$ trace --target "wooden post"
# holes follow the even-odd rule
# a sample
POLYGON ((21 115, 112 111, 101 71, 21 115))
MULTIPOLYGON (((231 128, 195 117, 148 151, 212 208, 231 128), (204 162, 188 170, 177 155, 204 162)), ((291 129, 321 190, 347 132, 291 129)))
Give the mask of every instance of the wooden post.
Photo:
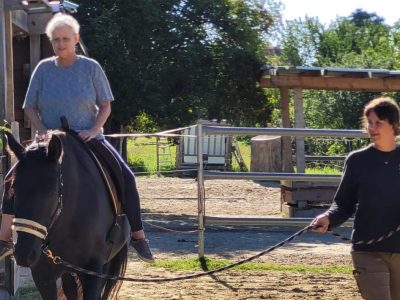
POLYGON ((4 1, 0 1, 0 120, 4 120, 6 117, 6 109, 7 87, 7 74, 6 70, 7 66, 6 55, 6 31, 5 18, 4 1))
MULTIPOLYGON (((293 168, 291 148, 291 137, 282 137, 282 171, 290 173, 293 172, 293 168)), ((281 97, 280 102, 281 109, 282 125, 285 128, 291 128, 290 124, 289 103, 289 89, 285 87, 280 88, 280 93, 281 97)))
POLYGON ((6 40, 5 38, 6 48, 6 70, 7 78, 6 76, 7 87, 7 91, 5 107, 5 118, 9 123, 15 120, 14 107, 14 81, 13 76, 14 78, 13 69, 13 39, 12 24, 11 11, 7 11, 5 14, 5 32, 6 40))
MULTIPOLYGON (((294 88, 294 99, 295 121, 295 128, 305 128, 304 116, 303 105, 302 88, 294 88)), ((305 156, 304 137, 302 136, 300 137, 296 137, 296 159, 297 173, 305 173, 305 156)))
MULTIPOLYGON (((30 34, 29 39, 30 37, 30 73, 31 75, 40 60, 40 54, 41 50, 40 43, 40 34, 30 34)), ((34 137, 36 132, 36 128, 34 128, 31 124, 31 135, 32 139, 34 137)), ((29 124, 30 124, 29 120, 26 120, 29 122, 25 122, 29 124)))

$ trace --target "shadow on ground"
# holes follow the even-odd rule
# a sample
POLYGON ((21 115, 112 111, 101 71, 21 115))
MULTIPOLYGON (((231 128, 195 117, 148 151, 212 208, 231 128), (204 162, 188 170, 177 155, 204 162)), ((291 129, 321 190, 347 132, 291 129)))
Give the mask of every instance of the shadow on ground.
MULTIPOLYGON (((276 244, 281 242, 302 229, 302 227, 292 226, 208 226, 205 231, 205 251, 206 255, 215 255, 229 259, 233 259, 239 253, 255 253, 263 251, 276 244)), ((183 233, 184 231, 192 231, 197 229, 197 217, 192 216, 172 215, 166 215, 150 213, 144 213, 143 218, 145 222, 144 227, 151 244, 151 248, 157 253, 169 253, 175 256, 180 254, 185 255, 198 253, 198 236, 197 232, 187 234, 183 233), (167 228, 168 230, 181 231, 182 233, 167 231, 150 225, 167 228)), ((311 232, 306 232, 283 247, 288 248, 295 247, 299 251, 312 251, 317 247, 331 246, 341 244, 347 245, 348 243, 330 234, 323 234, 311 232)), ((335 231, 345 237, 349 237, 351 232, 351 228, 340 228, 335 231)))

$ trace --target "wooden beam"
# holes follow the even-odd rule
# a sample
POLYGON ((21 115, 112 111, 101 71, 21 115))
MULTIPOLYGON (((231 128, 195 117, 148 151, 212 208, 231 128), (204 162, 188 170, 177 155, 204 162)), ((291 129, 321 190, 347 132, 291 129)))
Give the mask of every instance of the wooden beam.
MULTIPOLYGON (((294 88, 294 100, 295 122, 295 128, 305 128, 304 116, 303 103, 302 88, 294 88)), ((297 173, 305 173, 305 156, 304 137, 299 137, 299 135, 296 139, 296 161, 297 173)))
POLYGON ((9 11, 19 10, 23 10, 24 8, 24 7, 21 2, 21 0, 4 0, 4 10, 9 11))
POLYGON ((6 48, 6 65, 7 81, 6 79, 7 87, 7 92, 5 108, 6 108, 5 114, 5 118, 9 124, 15 120, 14 105, 14 84, 13 61, 13 36, 12 21, 11 12, 4 12, 5 20, 5 34, 6 40, 5 38, 6 48))
MULTIPOLYGON (((282 172, 289 172, 287 173, 293 172, 293 168, 291 148, 291 136, 283 136, 282 139, 282 158, 283 162, 282 165, 282 172)), ((282 127, 289 128, 291 127, 290 121, 289 104, 289 88, 280 88, 280 97, 281 95, 280 103, 281 109, 282 127)))
POLYGON ((42 13, 28 14, 28 19, 29 33, 32 34, 44 34, 46 26, 49 20, 52 18, 53 14, 52 12, 44 12, 42 13))
POLYGON ((7 89, 6 58, 6 44, 5 46, 6 37, 5 30, 6 32, 5 23, 5 19, 4 17, 5 13, 4 6, 4 2, 0 0, 0 120, 5 120, 5 110, 6 112, 5 106, 7 94, 7 89))
POLYGON ((28 19, 28 15, 25 11, 19 10, 15 10, 17 11, 12 11, 12 23, 16 26, 21 30, 27 33, 29 33, 28 19))
MULTIPOLYGON (((41 51, 41 42, 40 35, 38 34, 36 35, 30 35, 30 74, 32 74, 36 66, 39 62, 41 57, 40 55, 41 51)), ((36 128, 34 128, 31 124, 29 120, 25 115, 24 125, 25 124, 27 124, 29 128, 30 126, 31 128, 31 136, 34 137, 36 132, 36 128)))
POLYGON ((290 88, 315 89, 324 90, 338 90, 357 91, 380 92, 400 92, 400 77, 389 78, 353 78, 331 77, 312 77, 290 76, 263 76, 260 81, 260 88, 279 88, 283 87, 290 88))

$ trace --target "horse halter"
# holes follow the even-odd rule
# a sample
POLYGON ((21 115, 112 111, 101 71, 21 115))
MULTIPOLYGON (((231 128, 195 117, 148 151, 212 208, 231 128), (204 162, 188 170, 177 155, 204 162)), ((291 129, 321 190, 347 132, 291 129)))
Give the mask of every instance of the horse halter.
POLYGON ((46 241, 49 232, 57 220, 61 213, 63 205, 62 192, 63 183, 61 167, 61 163, 58 161, 58 179, 59 177, 58 186, 58 201, 57 206, 54 212, 51 217, 49 226, 47 227, 35 221, 27 219, 21 218, 14 218, 13 221, 12 229, 18 232, 25 232, 45 241, 46 241))

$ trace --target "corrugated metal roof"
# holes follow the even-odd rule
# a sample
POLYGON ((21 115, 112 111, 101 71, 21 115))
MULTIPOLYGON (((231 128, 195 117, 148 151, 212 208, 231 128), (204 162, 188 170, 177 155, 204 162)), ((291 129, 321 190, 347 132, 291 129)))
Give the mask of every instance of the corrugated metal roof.
POLYGON ((285 76, 299 76, 322 77, 339 77, 362 78, 377 78, 400 77, 400 71, 395 70, 393 71, 385 69, 373 69, 351 68, 320 67, 316 67, 298 66, 294 67, 284 66, 264 66, 262 69, 263 75, 278 76, 280 75, 285 76))

